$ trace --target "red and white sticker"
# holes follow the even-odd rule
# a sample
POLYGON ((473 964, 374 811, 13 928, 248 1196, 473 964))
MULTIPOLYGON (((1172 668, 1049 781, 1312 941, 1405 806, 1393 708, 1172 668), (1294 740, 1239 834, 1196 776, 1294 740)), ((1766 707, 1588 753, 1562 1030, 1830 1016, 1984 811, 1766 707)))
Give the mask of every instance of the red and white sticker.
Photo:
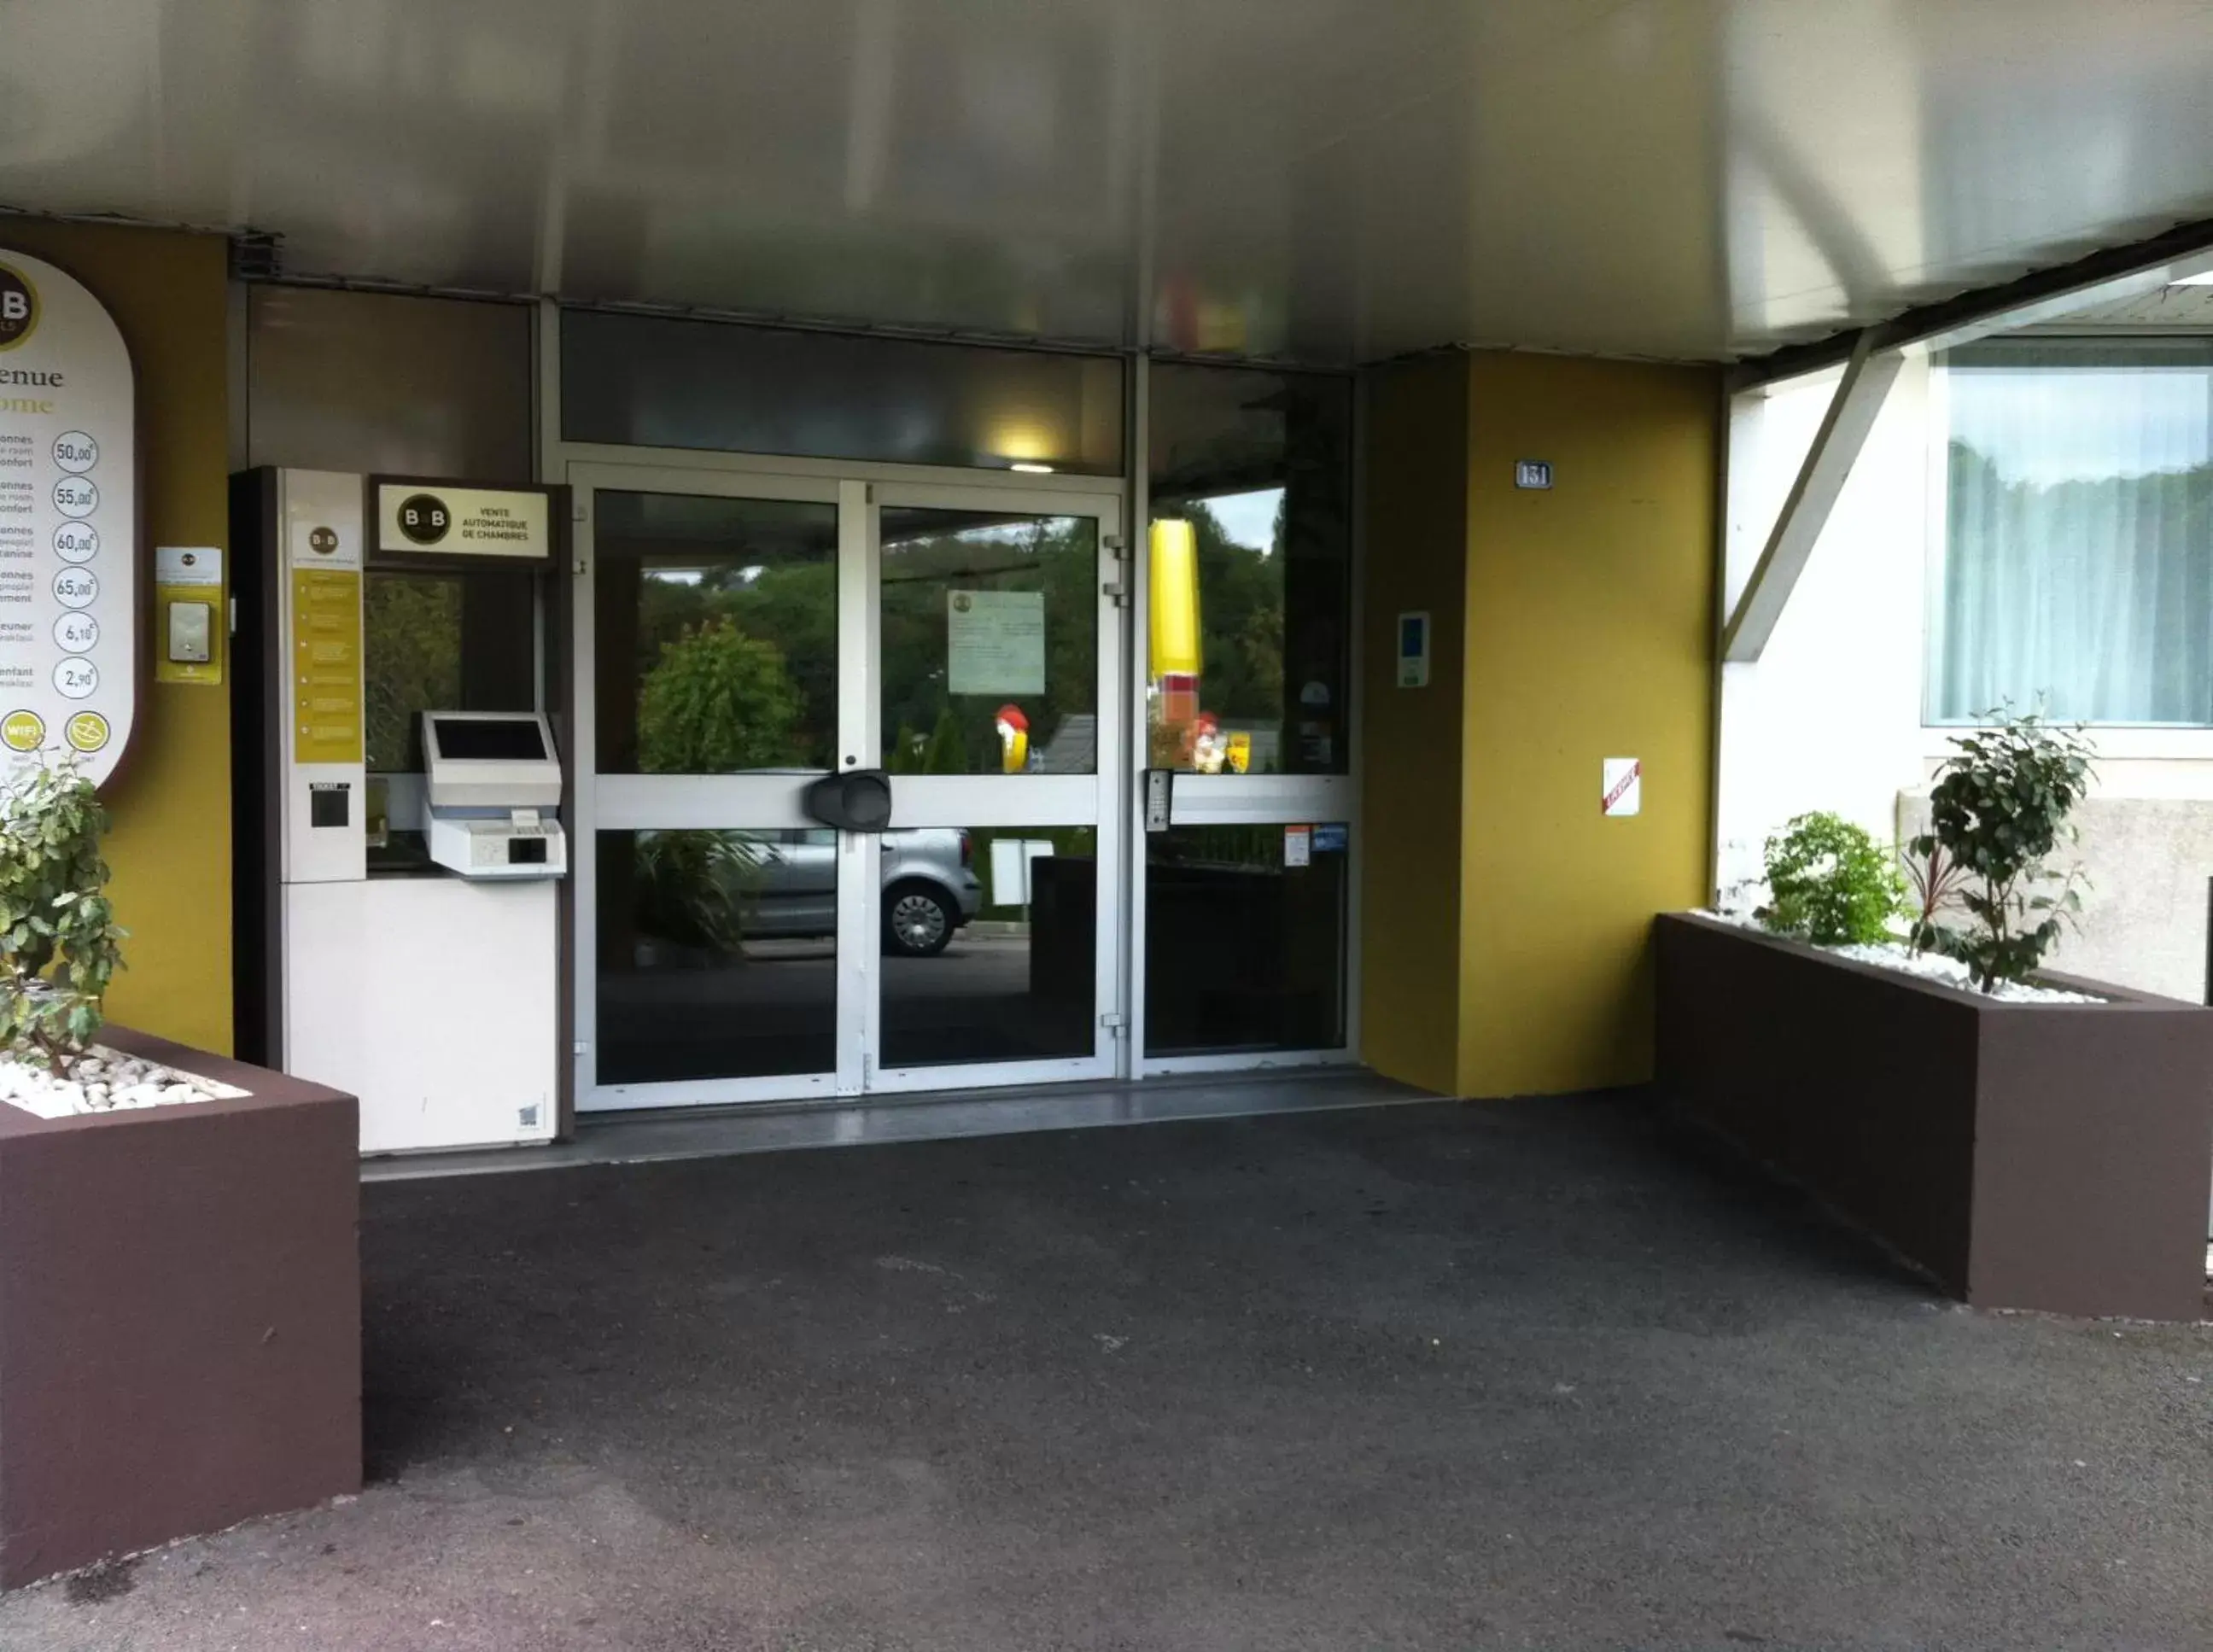
POLYGON ((1603 759, 1602 786, 1602 813, 1607 818, 1637 816, 1641 811, 1641 760, 1632 758, 1610 758, 1603 759))

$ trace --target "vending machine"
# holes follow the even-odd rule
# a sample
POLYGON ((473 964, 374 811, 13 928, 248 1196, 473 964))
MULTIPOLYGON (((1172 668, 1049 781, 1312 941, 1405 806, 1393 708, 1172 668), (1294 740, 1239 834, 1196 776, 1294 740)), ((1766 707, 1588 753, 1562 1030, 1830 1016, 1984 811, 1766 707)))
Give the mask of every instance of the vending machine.
POLYGON ((551 1140, 564 1128, 569 1033, 566 648, 564 491, 265 468, 234 478, 235 955, 238 1049, 244 1057, 357 1095, 365 1155, 507 1145, 551 1140))

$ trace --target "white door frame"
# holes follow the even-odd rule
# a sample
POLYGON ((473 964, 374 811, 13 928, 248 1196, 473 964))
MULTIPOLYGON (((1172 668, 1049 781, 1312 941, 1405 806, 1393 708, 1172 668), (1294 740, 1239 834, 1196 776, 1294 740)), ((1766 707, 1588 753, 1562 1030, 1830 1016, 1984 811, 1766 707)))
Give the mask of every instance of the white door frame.
POLYGON ((1095 772, 1088 777, 894 777, 895 819, 900 826, 1087 826, 1094 828, 1099 858, 1093 1051, 1064 1059, 881 1069, 880 841, 873 837, 838 836, 837 1066, 821 1073, 607 1085, 598 1082, 597 833, 600 829, 814 827, 798 806, 802 786, 822 770, 729 776, 600 776, 596 766, 594 492, 604 490, 820 502, 838 508, 838 762, 846 768, 880 766, 880 510, 881 504, 1093 516, 1097 523, 1100 585, 1110 582, 1122 533, 1123 497, 1112 480, 1022 476, 1015 485, 916 468, 554 443, 575 503, 576 555, 572 625, 576 849, 574 856, 575 1092, 579 1112, 818 1100, 915 1090, 1039 1083, 1114 1076, 1124 1060, 1123 768, 1129 752, 1122 717, 1125 628, 1120 609, 1101 591, 1099 598, 1096 704, 1099 730, 1095 772))
MULTIPOLYGON (((598 922, 598 832, 604 829, 802 828, 815 825, 797 807, 801 789, 817 771, 729 776, 601 775, 597 769, 595 493, 602 490, 824 503, 838 508, 839 746, 847 750, 857 738, 843 683, 848 662, 867 639, 855 632, 863 608, 848 588, 862 522, 844 484, 731 468, 571 461, 563 479, 573 490, 576 559, 571 613, 576 848, 571 858, 574 908, 575 1096, 578 1112, 833 1098, 857 1091, 861 1080, 857 1006, 840 979, 834 1069, 817 1073, 602 1085, 599 1081, 598 922)), ((842 899, 837 941, 841 970, 851 941, 842 899)), ((841 844, 838 869, 840 890, 854 870, 841 844)))
MULTIPOLYGON (((1107 594, 1123 548, 1123 497, 1109 485, 1043 491, 979 484, 970 475, 959 483, 899 483, 872 486, 867 556, 872 616, 881 588, 880 512, 884 506, 956 509, 965 506, 1042 515, 1085 515, 1095 519, 1096 678, 1094 701, 1097 735, 1094 773, 1088 776, 893 776, 893 820, 902 825, 997 827, 1080 826, 1094 828, 1096 863, 1092 1051, 1086 1055, 1031 1061, 869 1070, 868 1088, 879 1093, 1106 1078, 1116 1076, 1122 1052, 1122 820, 1120 778, 1128 748, 1120 700, 1125 667, 1123 611, 1107 594)), ((865 887, 872 914, 881 889, 873 864, 865 887)), ((872 1058, 883 1042, 873 1024, 864 1044, 872 1058)), ((880 703, 881 683, 868 685, 872 719, 880 703)), ((881 1006, 879 992, 866 995, 872 1013, 881 1006)), ((874 752, 881 761, 881 728, 874 752)))

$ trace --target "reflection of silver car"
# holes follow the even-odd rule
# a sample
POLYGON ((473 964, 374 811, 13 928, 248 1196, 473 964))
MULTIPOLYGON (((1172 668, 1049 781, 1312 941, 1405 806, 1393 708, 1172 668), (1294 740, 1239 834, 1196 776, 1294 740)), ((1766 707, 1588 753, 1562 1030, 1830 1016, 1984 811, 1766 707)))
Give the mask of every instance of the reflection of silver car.
MULTIPOLYGON (((972 869, 972 845, 967 831, 950 828, 917 828, 887 831, 881 838, 884 944, 887 950, 915 957, 942 953, 957 930, 974 917, 981 905, 981 885, 972 869)), ((748 938, 822 937, 836 934, 836 833, 827 829, 798 829, 751 835, 759 863, 753 877, 745 926, 748 938)))

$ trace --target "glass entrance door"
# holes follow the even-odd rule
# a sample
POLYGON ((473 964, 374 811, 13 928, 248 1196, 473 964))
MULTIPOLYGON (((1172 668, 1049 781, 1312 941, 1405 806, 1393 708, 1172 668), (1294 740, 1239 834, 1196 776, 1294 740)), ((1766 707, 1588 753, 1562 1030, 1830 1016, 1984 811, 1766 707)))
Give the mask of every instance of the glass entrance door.
POLYGON ((1104 590, 1121 527, 1113 496, 818 479, 727 466, 653 469, 577 465, 570 474, 582 511, 577 622, 579 824, 576 954, 578 1105, 584 1109, 716 1104, 1103 1076, 1114 1070, 1119 1025, 1121 707, 1119 613, 1104 590), (834 831, 808 814, 806 789, 827 773, 887 771, 893 815, 882 833, 834 831))
POLYGON ((895 830, 875 840, 883 936, 866 1074, 872 1088, 941 1088, 1011 1071, 1032 1081, 1111 1072, 1119 950, 1119 808, 1112 803, 1123 751, 1118 680, 1120 613, 1103 594, 1111 541, 1119 543, 1119 503, 976 488, 878 488, 870 516, 877 669, 868 690, 884 767, 890 771, 895 830), (956 858, 963 868, 955 909, 934 872, 956 858))

